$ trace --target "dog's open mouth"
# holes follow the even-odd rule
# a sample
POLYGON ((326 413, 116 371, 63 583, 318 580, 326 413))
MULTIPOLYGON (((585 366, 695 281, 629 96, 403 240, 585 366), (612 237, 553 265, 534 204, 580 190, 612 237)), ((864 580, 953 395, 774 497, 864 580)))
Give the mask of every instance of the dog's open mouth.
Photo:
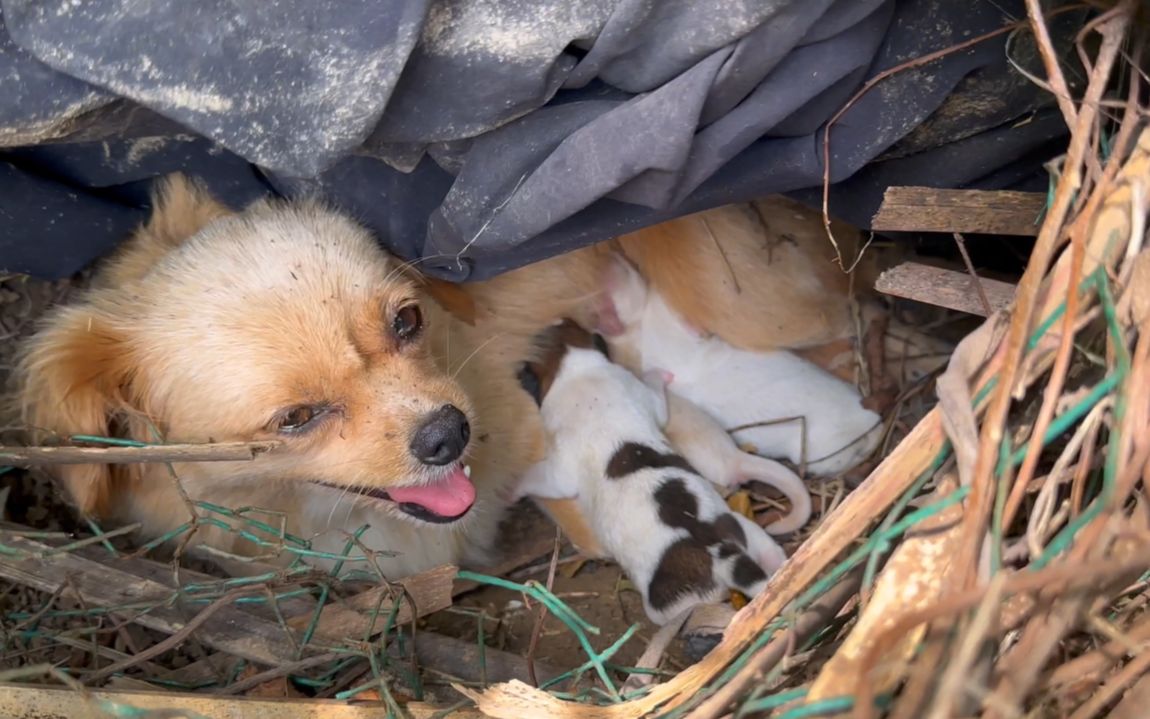
POLYGON ((466 515, 475 502, 476 494, 475 488, 470 479, 471 469, 468 465, 456 464, 435 481, 422 485, 392 487, 388 488, 350 487, 317 480, 318 484, 359 494, 374 499, 393 502, 400 511, 425 522, 444 524, 454 522, 466 515))

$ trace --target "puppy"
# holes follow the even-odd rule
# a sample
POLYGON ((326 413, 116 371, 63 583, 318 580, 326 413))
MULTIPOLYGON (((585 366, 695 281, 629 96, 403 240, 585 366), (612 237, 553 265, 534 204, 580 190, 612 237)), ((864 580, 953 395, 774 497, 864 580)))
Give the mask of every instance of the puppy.
MULTIPOLYGON (((514 377, 515 362, 531 353, 529 340, 509 337, 498 343, 444 313, 365 230, 343 216, 315 204, 259 203, 233 214, 187 180, 175 178, 160 193, 152 218, 102 270, 94 287, 77 302, 53 312, 25 349, 17 369, 24 420, 42 443, 84 433, 150 442, 278 441, 280 447, 250 462, 64 466, 56 470, 63 488, 82 513, 111 522, 140 522, 142 537, 155 538, 188 522, 190 506, 182 498, 230 508, 259 507, 261 520, 308 542, 307 560, 325 569, 348 547, 351 533, 366 526, 350 554, 375 553, 372 566, 394 578, 446 563, 477 564, 487 558, 503 507, 496 492, 542 456, 542 435, 523 422, 537 411, 514 377)), ((242 538, 237 529, 261 533, 233 518, 231 531, 200 524, 192 544, 210 544, 228 572, 244 573, 252 555, 267 559, 278 532, 263 537, 263 547, 242 538)), ((296 555, 282 551, 276 559, 286 562, 296 555)))
POLYGON ((880 416, 860 406, 861 397, 853 387, 811 363, 785 351, 751 351, 738 348, 688 325, 664 300, 661 294, 650 290, 642 277, 627 260, 617 257, 607 266, 604 294, 597 312, 600 331, 606 338, 616 359, 637 372, 660 366, 675 376, 674 391, 731 428, 759 423, 733 433, 738 443, 752 445, 757 454, 785 458, 796 463, 806 460, 808 469, 817 474, 835 474, 858 464, 877 446, 881 432, 880 416), (761 424, 768 421, 804 417, 806 438, 797 422, 761 424))
POLYGON ((543 422, 552 442, 547 459, 531 468, 517 487, 516 494, 548 498, 576 498, 605 552, 616 560, 641 593, 648 617, 662 626, 694 605, 718 601, 730 587, 755 596, 786 558, 782 550, 762 529, 743 516, 731 512, 717 490, 671 447, 662 432, 668 413, 663 376, 655 370, 641 380, 584 342, 582 346, 568 342, 551 367, 539 369, 543 422))

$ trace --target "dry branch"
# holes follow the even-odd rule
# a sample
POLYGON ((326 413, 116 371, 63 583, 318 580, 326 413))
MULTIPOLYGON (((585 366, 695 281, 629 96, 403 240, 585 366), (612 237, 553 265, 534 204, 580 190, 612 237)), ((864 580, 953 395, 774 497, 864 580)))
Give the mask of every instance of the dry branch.
POLYGON ((24 467, 47 465, 203 462, 216 461, 249 461, 280 446, 276 441, 260 442, 238 442, 207 444, 188 444, 154 445, 135 447, 13 446, 0 446, 0 464, 24 467))

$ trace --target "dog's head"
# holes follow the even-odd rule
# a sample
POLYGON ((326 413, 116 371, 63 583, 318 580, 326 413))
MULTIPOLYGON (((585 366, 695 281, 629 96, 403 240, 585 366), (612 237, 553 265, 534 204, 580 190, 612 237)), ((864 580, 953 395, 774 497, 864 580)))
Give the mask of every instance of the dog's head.
MULTIPOLYGON (((475 413, 463 389, 441 367, 433 327, 447 317, 421 292, 420 285, 361 228, 343 216, 315 205, 257 204, 239 213, 230 213, 187 182, 175 180, 158 202, 153 218, 105 269, 102 283, 80 302, 54 313, 27 347, 19 367, 25 420, 40 436, 107 435, 146 441, 185 442, 276 440, 282 445, 257 463, 192 463, 180 467, 182 476, 203 488, 258 482, 311 483, 360 501, 379 502, 393 512, 427 522, 450 523, 466 514, 476 498, 466 465, 475 413)), ((81 465, 63 468, 59 476, 75 503, 85 513, 104 514, 141 480, 141 467, 81 465)))

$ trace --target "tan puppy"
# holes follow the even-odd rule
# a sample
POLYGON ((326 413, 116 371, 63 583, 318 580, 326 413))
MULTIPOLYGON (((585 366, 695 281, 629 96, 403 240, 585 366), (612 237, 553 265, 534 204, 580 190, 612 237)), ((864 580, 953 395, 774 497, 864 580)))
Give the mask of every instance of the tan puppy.
MULTIPOLYGON (((386 574, 400 576, 443 563, 482 559, 494 535, 501 508, 494 491, 540 457, 538 433, 521 429, 537 409, 515 379, 515 359, 529 354, 529 341, 510 338, 492 344, 438 308, 364 230, 342 216, 315 205, 259 203, 235 216, 184 180, 168 183, 152 218, 106 266, 87 296, 47 317, 42 331, 31 340, 19 366, 25 420, 42 441, 77 434, 106 435, 145 441, 189 442, 279 440, 282 447, 255 461, 176 464, 173 469, 190 498, 226 507, 256 507, 283 513, 287 531, 311 541, 315 550, 339 554, 356 528, 371 525, 360 541, 370 550, 395 554, 377 558, 386 574)), ((142 523, 142 535, 153 538, 188 521, 188 509, 165 465, 63 466, 57 475, 80 511, 100 518, 142 523)), ((219 529, 201 529, 195 538, 227 553, 250 555, 268 551, 219 529)))

